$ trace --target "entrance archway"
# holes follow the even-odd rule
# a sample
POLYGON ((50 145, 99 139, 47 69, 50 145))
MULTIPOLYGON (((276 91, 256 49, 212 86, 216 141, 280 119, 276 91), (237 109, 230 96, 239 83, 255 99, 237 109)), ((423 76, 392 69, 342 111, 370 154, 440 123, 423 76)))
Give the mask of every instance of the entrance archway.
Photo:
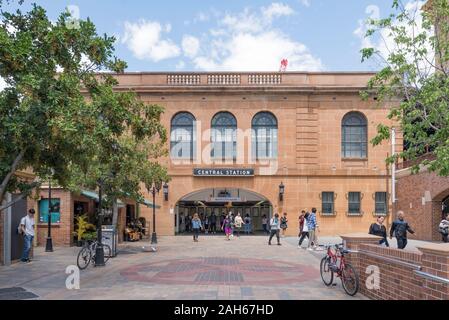
POLYGON ((264 196, 250 190, 233 188, 210 188, 196 191, 186 195, 177 202, 175 209, 175 234, 180 235, 190 232, 190 219, 197 212, 204 224, 206 216, 209 223, 207 233, 212 234, 221 233, 221 223, 225 215, 231 212, 235 215, 239 212, 243 219, 250 217, 249 222, 251 234, 263 234, 263 229, 262 225, 263 219, 270 219, 273 211, 273 207, 269 200, 264 196), (213 226, 212 220, 215 220, 215 229, 213 226))

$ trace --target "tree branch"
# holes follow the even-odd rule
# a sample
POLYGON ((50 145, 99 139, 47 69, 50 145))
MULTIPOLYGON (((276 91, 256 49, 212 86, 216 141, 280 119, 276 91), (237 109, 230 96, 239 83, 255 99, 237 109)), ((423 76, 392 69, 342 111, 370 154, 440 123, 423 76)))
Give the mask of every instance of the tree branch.
POLYGON ((16 203, 22 200, 28 196, 30 194, 31 190, 39 186, 40 186, 41 182, 35 181, 34 182, 30 184, 30 191, 21 193, 18 197, 13 200, 9 202, 4 205, 0 206, 0 212, 12 206, 16 203))
POLYGON ((6 194, 6 189, 9 182, 11 178, 16 171, 18 166, 22 160, 24 156, 25 152, 25 149, 22 149, 15 159, 12 165, 10 170, 3 180, 1 185, 0 186, 0 200, 3 199, 5 192, 6 194))

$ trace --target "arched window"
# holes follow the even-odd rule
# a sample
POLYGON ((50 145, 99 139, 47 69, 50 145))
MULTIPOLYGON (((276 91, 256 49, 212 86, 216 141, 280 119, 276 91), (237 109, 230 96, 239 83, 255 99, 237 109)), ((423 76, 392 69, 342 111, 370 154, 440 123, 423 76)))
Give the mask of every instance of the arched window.
POLYGON ((274 115, 268 112, 260 112, 253 117, 252 124, 252 159, 271 159, 277 157, 278 137, 278 127, 277 120, 274 115))
POLYGON ((346 114, 342 121, 342 158, 367 158, 367 121, 364 115, 358 112, 351 112, 346 114))
POLYGON ((231 159, 235 160, 237 155, 237 122, 235 117, 231 113, 227 112, 220 112, 213 117, 211 124, 211 140, 212 144, 211 149, 211 157, 214 159, 220 159, 224 160, 231 159))
POLYGON ((172 158, 177 159, 187 159, 194 160, 196 142, 195 125, 195 119, 193 115, 186 112, 176 114, 172 119, 171 124, 171 133, 170 138, 171 146, 170 153, 172 158))

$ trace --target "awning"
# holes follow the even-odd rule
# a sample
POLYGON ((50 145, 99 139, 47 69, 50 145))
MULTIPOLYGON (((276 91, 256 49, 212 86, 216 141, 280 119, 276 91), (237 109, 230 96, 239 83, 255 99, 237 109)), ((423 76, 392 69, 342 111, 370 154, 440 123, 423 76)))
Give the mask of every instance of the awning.
MULTIPOLYGON (((82 195, 97 202, 99 201, 99 197, 97 193, 95 192, 84 190, 82 190, 81 192, 81 196, 82 195)), ((122 208, 126 206, 125 205, 120 199, 117 199, 117 201, 118 207, 122 208)))
MULTIPOLYGON (((146 199, 144 199, 142 203, 143 204, 150 208, 153 208, 154 204, 150 201, 146 199)), ((162 208, 158 205, 156 205, 155 208, 159 209, 162 208)))

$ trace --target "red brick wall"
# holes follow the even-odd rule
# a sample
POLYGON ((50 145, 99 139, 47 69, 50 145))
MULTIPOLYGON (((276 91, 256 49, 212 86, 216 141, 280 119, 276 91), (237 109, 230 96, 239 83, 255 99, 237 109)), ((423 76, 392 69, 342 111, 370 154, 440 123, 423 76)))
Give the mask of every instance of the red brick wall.
POLYGON ((372 299, 379 300, 449 300, 449 285, 433 280, 429 280, 418 274, 414 271, 419 271, 449 280, 449 244, 433 244, 423 245, 423 248, 419 248, 420 252, 414 252, 382 247, 374 243, 379 241, 373 238, 366 237, 362 240, 359 235, 355 237, 345 236, 344 238, 347 248, 356 252, 347 255, 347 262, 351 263, 356 269, 358 273, 360 282, 360 292, 364 295, 372 299), (367 273, 369 265, 379 267, 380 285, 378 289, 368 288, 367 283, 368 277, 372 275, 372 271, 367 273))
MULTIPOLYGON (((52 189, 52 198, 60 198, 60 210, 61 216, 60 223, 53 223, 51 230, 52 240, 54 246, 69 246, 73 244, 74 217, 73 198, 70 192, 62 189, 52 189)), ((41 223, 37 222, 37 246, 45 246, 48 232, 48 223, 41 223)), ((48 190, 42 189, 40 196, 44 199, 48 199, 48 190)), ((36 215, 36 220, 39 221, 39 214, 36 215)), ((38 210, 36 210, 37 214, 38 210)))
POLYGON ((397 184, 397 202, 396 209, 405 211, 406 216, 406 220, 410 223, 416 234, 409 237, 413 239, 441 241, 441 236, 438 232, 438 225, 442 219, 441 201, 447 196, 449 196, 449 177, 440 177, 433 173, 424 172, 416 175, 407 175, 399 178, 397 184), (427 201, 423 202, 423 198, 426 198, 427 192, 427 201))

